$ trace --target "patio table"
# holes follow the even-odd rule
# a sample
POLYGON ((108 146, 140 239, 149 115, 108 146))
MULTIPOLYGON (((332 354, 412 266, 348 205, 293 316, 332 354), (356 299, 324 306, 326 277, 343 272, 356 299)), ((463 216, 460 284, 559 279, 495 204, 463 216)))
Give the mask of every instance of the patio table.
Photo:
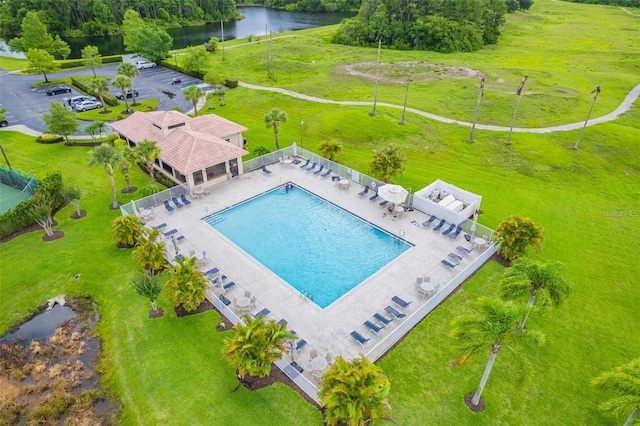
POLYGON ((317 356, 311 360, 311 366, 314 370, 321 371, 325 369, 328 365, 328 364, 327 360, 323 357, 317 356))

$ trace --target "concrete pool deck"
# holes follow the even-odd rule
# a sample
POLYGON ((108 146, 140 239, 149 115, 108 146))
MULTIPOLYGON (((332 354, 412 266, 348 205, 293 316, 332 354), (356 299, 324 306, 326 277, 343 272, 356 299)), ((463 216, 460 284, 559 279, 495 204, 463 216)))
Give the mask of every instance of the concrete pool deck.
MULTIPOLYGON (((419 225, 430 217, 418 211, 406 212, 404 216, 395 218, 378 205, 379 201, 369 202, 370 191, 366 198, 357 195, 363 188, 352 181, 347 189, 339 188, 330 177, 324 178, 293 165, 289 167, 273 164, 267 167, 273 172, 267 176, 260 170, 250 172, 214 186, 210 194, 200 199, 193 199, 190 206, 168 213, 162 205, 154 207, 154 218, 147 222, 151 227, 166 222, 165 232, 174 228, 186 238, 178 246, 186 256, 190 250, 206 251, 208 262, 202 269, 217 267, 237 285, 224 294, 227 298, 240 297, 246 289, 257 298, 257 305, 252 314, 264 308, 271 310, 266 319, 286 320, 290 329, 295 330, 299 337, 307 341, 307 347, 297 354, 296 359, 307 370, 309 348, 314 348, 321 354, 341 355, 349 360, 367 351, 349 335, 355 330, 371 340, 369 346, 379 338, 362 325, 377 312, 389 317, 383 310, 388 305, 398 308, 390 299, 396 295, 412 303, 407 312, 412 312, 426 301, 415 290, 416 276, 429 276, 432 284, 442 287, 447 283, 480 254, 476 249, 462 259, 461 264, 452 272, 440 263, 451 252, 456 253, 456 246, 473 247, 461 235, 454 241, 419 225), (325 309, 320 308, 200 219, 283 184, 288 180, 415 245, 325 309)), ((272 235, 286 245, 287 235, 272 235)), ((168 252, 173 250, 173 245, 169 237, 167 243, 168 252)), ((342 241, 344 250, 349 251, 349 241, 342 241)), ((291 232, 304 232, 304 229, 291 229, 291 232)), ((396 320, 389 328, 398 326, 396 320)))

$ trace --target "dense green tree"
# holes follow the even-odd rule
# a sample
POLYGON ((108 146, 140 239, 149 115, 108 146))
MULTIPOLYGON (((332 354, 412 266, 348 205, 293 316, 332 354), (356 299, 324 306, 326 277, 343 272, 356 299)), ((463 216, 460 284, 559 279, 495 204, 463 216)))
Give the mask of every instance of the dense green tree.
POLYGON ((145 165, 150 176, 152 185, 156 184, 155 173, 153 165, 156 159, 160 157, 161 153, 161 149, 157 146, 156 142, 145 139, 134 147, 132 151, 133 156, 132 157, 137 163, 145 165))
POLYGON ((132 87, 132 82, 130 78, 124 75, 118 75, 112 80, 111 85, 121 90, 122 96, 125 103, 125 111, 129 111, 127 94, 127 90, 132 87))
POLYGON ((128 62, 124 62, 119 65, 117 72, 119 75, 123 75, 127 77, 131 80, 131 84, 130 88, 133 90, 132 97, 132 105, 137 105, 136 100, 134 88, 134 78, 140 75, 140 71, 136 66, 128 62))
POLYGON ((451 335, 454 340, 453 347, 458 358, 456 364, 461 364, 486 351, 490 350, 490 355, 478 388, 470 400, 465 399, 470 408, 479 407, 482 393, 487 382, 498 354, 503 346, 508 348, 512 354, 516 356, 522 381, 526 380, 532 372, 532 367, 526 359, 519 354, 515 345, 519 343, 527 343, 540 346, 545 340, 544 334, 530 330, 518 330, 517 325, 522 315, 522 311, 509 302, 483 297, 478 300, 479 313, 456 317, 451 323, 452 328, 451 335))
POLYGON ((281 123, 285 123, 287 120, 287 113, 277 108, 272 108, 264 117, 264 121, 267 128, 273 128, 275 141, 276 149, 280 149, 279 144, 279 128, 281 123))
POLYGON ((101 144, 92 151, 89 163, 91 165, 102 165, 106 174, 108 175, 111 187, 113 200, 111 205, 111 209, 117 209, 119 205, 117 198, 117 193, 114 172, 114 167, 122 162, 122 154, 119 152, 112 146, 108 144, 101 144))
POLYGON ((54 73, 60 69, 60 65, 55 60, 53 56, 43 49, 32 49, 27 50, 26 56, 28 60, 28 69, 25 71, 30 74, 43 74, 45 82, 49 82, 47 74, 54 73))
POLYGON ((195 85, 191 85, 184 90, 183 93, 184 96, 187 101, 191 102, 194 108, 194 113, 196 117, 198 114, 197 104, 202 97, 204 97, 204 93, 202 89, 195 85))
POLYGON ((592 383, 597 389, 614 392, 619 395, 599 405, 599 408, 616 416, 626 415, 629 413, 624 426, 629 426, 640 423, 635 419, 640 409, 640 357, 626 365, 604 373, 593 380, 592 383))
POLYGON ((391 143, 384 148, 373 151, 373 156, 369 165, 369 171, 373 176, 378 178, 385 182, 390 182, 390 179, 395 176, 401 177, 405 169, 407 160, 402 150, 391 143))
POLYGON ((246 376, 259 377, 265 377, 270 374, 272 362, 281 359, 286 349, 285 344, 295 338, 294 334, 287 330, 287 324, 278 324, 272 320, 265 320, 263 316, 255 318, 245 315, 234 327, 232 336, 225 338, 223 342, 223 354, 235 369, 237 376, 241 383, 246 380, 246 376))
POLYGON ((496 242, 500 245, 498 252, 507 260, 512 261, 525 254, 528 247, 532 245, 538 253, 542 248, 543 238, 542 234, 543 228, 535 223, 530 219, 521 217, 516 215, 512 215, 507 219, 503 220, 498 226, 496 230, 496 242))
POLYGON ((9 46, 12 51, 26 52, 30 49, 39 49, 44 50, 53 55, 52 49, 53 47, 53 38, 49 33, 45 24, 40 19, 38 13, 29 10, 21 21, 21 37, 10 40, 9 46))
POLYGON ((204 71, 207 69, 210 57, 209 53, 207 51, 204 46, 194 46, 188 48, 187 52, 182 61, 183 68, 187 71, 195 72, 199 72, 204 71))
POLYGON ((169 281, 169 289, 172 294, 172 297, 176 306, 181 305, 188 312, 196 310, 205 299, 205 291, 207 288, 207 280, 198 268, 196 258, 188 257, 183 259, 178 259, 171 274, 169 281))
POLYGON ((132 285, 135 291, 140 295, 149 299, 150 300, 153 312, 158 312, 156 301, 162 290, 165 284, 163 274, 157 275, 153 275, 145 270, 135 274, 132 280, 132 285))
POLYGON ((69 111, 66 107, 56 102, 51 102, 50 105, 48 114, 43 114, 42 117, 47 125, 47 132, 65 137, 65 138, 68 143, 68 136, 76 132, 79 127, 79 122, 75 120, 73 112, 69 111))
POLYGON ((138 45, 136 51, 137 53, 151 61, 159 61, 165 59, 169 56, 169 51, 172 47, 173 41, 172 37, 164 30, 160 29, 155 29, 149 26, 145 26, 138 32, 138 45))
POLYGON ((134 53, 138 52, 139 38, 139 34, 145 24, 136 11, 129 9, 124 13, 124 17, 122 22, 123 32, 123 42, 125 47, 125 51, 134 53))
POLYGON ((119 248, 130 248, 135 246, 141 239, 143 228, 140 218, 130 213, 129 215, 116 217, 112 222, 112 234, 119 248))
POLYGON ((96 72, 96 68, 101 68, 103 65, 101 56, 99 50, 96 46, 88 45, 81 50, 81 58, 82 56, 84 66, 92 69, 94 77, 97 77, 96 72))
POLYGON ((108 113, 107 105, 104 101, 104 94, 108 92, 108 80, 104 77, 93 77, 89 82, 89 88, 90 92, 98 96, 102 105, 104 113, 108 113))
POLYGON ((163 271, 167 266, 167 262, 165 257, 166 243, 160 240, 160 232, 155 228, 150 228, 142 227, 142 231, 138 241, 138 245, 133 251, 131 255, 134 261, 135 261, 142 267, 151 274, 156 275, 163 271))
POLYGON ((223 86, 227 78, 222 74, 213 70, 209 70, 203 77, 204 82, 210 85, 214 88, 214 92, 218 92, 219 86, 223 86))
POLYGON ((520 258, 513 262, 503 275, 500 285, 502 297, 509 300, 517 299, 528 294, 529 297, 524 316, 518 326, 519 330, 524 328, 527 318, 536 300, 540 301, 539 305, 544 309, 550 306, 557 307, 569 296, 573 285, 561 275, 559 262, 542 262, 524 258, 520 258))
POLYGON ((212 37, 208 40, 206 50, 209 52, 214 53, 217 51, 219 43, 219 39, 216 37, 212 37))
POLYGON ((336 155, 342 152, 342 144, 334 139, 329 139, 331 140, 326 140, 321 143, 318 149, 321 154, 326 158, 333 161, 336 155))
POLYGON ((342 356, 338 356, 335 361, 323 375, 319 385, 318 395, 324 408, 325 420, 326 424, 332 426, 339 424, 346 424, 350 426, 363 426, 380 419, 388 418, 392 410, 387 400, 391 385, 389 380, 383 373, 382 369, 363 356, 349 361, 345 360, 342 356))

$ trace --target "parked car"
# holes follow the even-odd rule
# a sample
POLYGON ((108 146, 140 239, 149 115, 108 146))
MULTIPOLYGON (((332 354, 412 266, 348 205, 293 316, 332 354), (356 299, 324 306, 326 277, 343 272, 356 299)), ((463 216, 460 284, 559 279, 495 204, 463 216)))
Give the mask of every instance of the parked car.
POLYGON ((73 90, 72 89, 66 86, 53 86, 46 89, 46 94, 50 96, 59 94, 64 93, 69 93, 73 90))
POLYGON ((1 120, 0 123, 0 127, 5 127, 9 125, 8 121, 6 120, 1 120))
POLYGON ((93 101, 97 101, 98 100, 94 97, 87 96, 83 95, 79 95, 81 96, 76 96, 68 98, 64 98, 63 101, 67 104, 72 107, 81 102, 89 100, 93 101))
POLYGON ((75 104, 74 108, 78 111, 84 111, 98 108, 102 107, 102 103, 92 100, 86 100, 75 104))
MULTIPOLYGON (((127 89, 126 96, 127 98, 131 98, 134 96, 138 97, 137 96, 140 94, 135 90, 133 90, 129 89, 128 91, 127 89)), ((117 99, 123 100, 124 98, 123 94, 120 92, 119 94, 115 95, 117 99)))
POLYGON ((148 61, 149 60, 145 60, 141 61, 137 61, 136 63, 136 67, 140 70, 148 68, 152 68, 157 66, 158 65, 154 62, 148 61))

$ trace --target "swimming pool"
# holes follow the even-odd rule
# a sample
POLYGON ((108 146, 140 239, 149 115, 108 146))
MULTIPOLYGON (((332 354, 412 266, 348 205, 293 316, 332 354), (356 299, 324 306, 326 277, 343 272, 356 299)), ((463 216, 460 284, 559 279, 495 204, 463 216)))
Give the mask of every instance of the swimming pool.
POLYGON ((411 247, 408 243, 297 186, 293 185, 288 191, 282 186, 244 202, 204 218, 205 222, 218 231, 301 293, 309 294, 318 307, 325 308, 411 247))

